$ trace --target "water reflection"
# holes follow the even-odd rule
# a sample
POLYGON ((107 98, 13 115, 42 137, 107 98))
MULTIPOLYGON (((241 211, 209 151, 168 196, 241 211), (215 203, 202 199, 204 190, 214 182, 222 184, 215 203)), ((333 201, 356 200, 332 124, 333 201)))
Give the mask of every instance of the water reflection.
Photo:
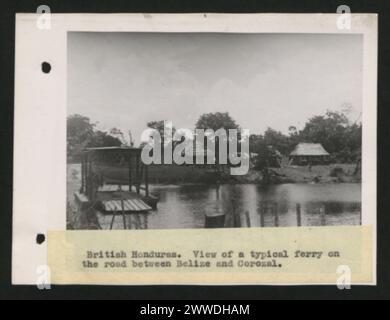
POLYGON ((279 226, 284 227, 301 225, 306 226, 347 225, 361 225, 361 184, 334 184, 330 185, 320 184, 313 185, 307 184, 285 184, 262 188, 256 185, 222 185, 218 188, 214 186, 195 185, 187 186, 152 186, 152 192, 159 196, 160 200, 156 210, 149 215, 148 228, 152 229, 197 228, 205 228, 205 215, 220 212, 229 213, 225 222, 227 226, 232 226, 235 222, 230 220, 233 215, 248 212, 251 226, 257 227, 261 226, 268 227, 279 226))

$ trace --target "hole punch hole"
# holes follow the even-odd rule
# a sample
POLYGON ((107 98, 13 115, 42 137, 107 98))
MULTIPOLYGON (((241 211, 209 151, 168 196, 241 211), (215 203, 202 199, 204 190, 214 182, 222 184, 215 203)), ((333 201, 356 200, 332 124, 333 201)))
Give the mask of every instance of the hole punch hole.
POLYGON ((37 234, 36 241, 36 243, 40 245, 45 242, 45 235, 43 234, 37 234))
POLYGON ((47 74, 50 73, 51 69, 51 67, 50 63, 46 62, 42 62, 41 66, 42 70, 42 72, 47 74))

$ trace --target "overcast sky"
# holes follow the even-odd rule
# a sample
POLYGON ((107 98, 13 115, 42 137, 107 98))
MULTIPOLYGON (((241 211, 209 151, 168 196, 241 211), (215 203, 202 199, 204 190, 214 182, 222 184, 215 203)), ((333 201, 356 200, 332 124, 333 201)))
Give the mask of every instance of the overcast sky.
POLYGON ((346 103, 352 106, 350 117, 353 121, 358 118, 362 107, 362 35, 270 34, 198 34, 136 33, 89 33, 79 32, 68 34, 68 114, 76 113, 87 116, 94 122, 99 122, 98 128, 106 130, 116 127, 124 131, 131 130, 137 142, 148 121, 157 120, 172 120, 176 128, 193 128, 200 115, 207 112, 228 111, 241 127, 250 129, 250 133, 262 133, 268 126, 286 133, 291 124, 301 129, 310 116, 322 114, 328 109, 341 110, 346 103))

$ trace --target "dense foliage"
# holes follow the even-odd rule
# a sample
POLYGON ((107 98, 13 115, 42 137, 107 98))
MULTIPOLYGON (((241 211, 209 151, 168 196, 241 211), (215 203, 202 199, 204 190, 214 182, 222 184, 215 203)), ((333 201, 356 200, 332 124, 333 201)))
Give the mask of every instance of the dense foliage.
POLYGON ((294 149, 297 144, 302 142, 311 143, 320 143, 330 154, 333 162, 346 163, 350 163, 358 161, 360 157, 361 151, 362 127, 361 123, 351 123, 345 114, 338 112, 327 111, 325 115, 314 116, 307 121, 303 129, 299 131, 292 125, 289 129, 289 134, 287 135, 269 128, 261 135, 251 135, 250 141, 251 143, 250 148, 251 152, 259 153, 258 162, 259 167, 264 166, 264 159, 270 156, 269 146, 271 146, 282 154, 287 155, 294 149))
MULTIPOLYGON (((314 116, 307 121, 302 130, 297 130, 295 126, 290 126, 288 134, 269 128, 262 134, 252 134, 250 137, 250 152, 258 154, 257 161, 257 167, 262 168, 267 165, 269 159, 275 156, 275 151, 286 157, 295 147, 299 142, 320 143, 331 154, 332 162, 348 163, 357 162, 360 158, 361 150, 362 128, 361 123, 351 123, 345 113, 339 112, 328 111, 323 115, 314 116)), ((68 117, 67 122, 67 150, 68 156, 71 160, 84 149, 90 147, 121 146, 124 142, 122 131, 114 128, 109 132, 104 132, 96 129, 96 124, 92 123, 89 118, 76 114, 68 117)), ((215 131, 221 128, 228 129, 236 129, 240 127, 228 113, 215 112, 201 115, 195 125, 196 129, 212 129, 215 131)), ((148 127, 156 129, 161 133, 163 144, 165 139, 163 133, 164 125, 164 121, 152 121, 147 124, 148 127)), ((173 131, 177 130, 173 127, 173 131)))
POLYGON ((80 153, 86 148, 94 147, 122 146, 122 141, 114 135, 122 134, 116 129, 112 129, 110 133, 104 132, 96 129, 96 124, 92 123, 88 117, 83 116, 76 114, 67 117, 67 155, 69 161, 74 161, 78 159, 80 153))

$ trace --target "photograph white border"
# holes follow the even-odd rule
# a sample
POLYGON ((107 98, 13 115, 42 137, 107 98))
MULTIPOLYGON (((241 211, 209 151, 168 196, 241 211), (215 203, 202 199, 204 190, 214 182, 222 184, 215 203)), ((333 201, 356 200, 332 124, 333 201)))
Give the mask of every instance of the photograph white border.
POLYGON ((373 225, 374 266, 376 266, 376 163, 377 149, 376 145, 377 99, 377 14, 351 14, 351 29, 338 29, 339 14, 200 14, 51 14, 44 17, 39 14, 16 14, 15 64, 14 194, 13 207, 13 239, 12 284, 35 284, 38 276, 37 267, 47 264, 47 242, 40 245, 36 243, 36 236, 40 233, 46 234, 50 230, 66 230, 66 144, 67 90, 67 32, 72 31, 97 32, 169 32, 260 33, 330 33, 363 34, 363 96, 362 116, 363 130, 362 153, 362 225, 373 225), (40 64, 45 61, 50 62, 52 69, 48 75, 42 72, 40 64), (49 19, 48 28, 42 28, 42 18, 49 19))

